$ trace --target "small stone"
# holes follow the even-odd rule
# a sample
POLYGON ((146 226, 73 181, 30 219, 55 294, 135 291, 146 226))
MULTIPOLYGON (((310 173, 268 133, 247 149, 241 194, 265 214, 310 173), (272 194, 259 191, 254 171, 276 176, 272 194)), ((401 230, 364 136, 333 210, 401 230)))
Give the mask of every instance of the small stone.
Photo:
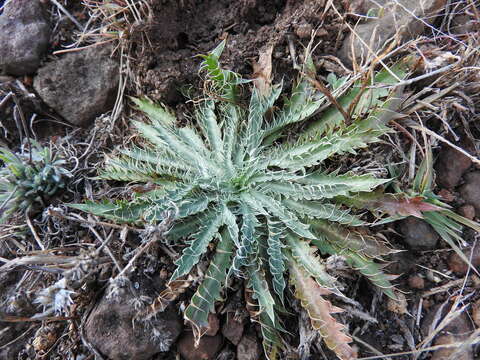
POLYGON ((244 329, 244 321, 235 317, 233 313, 228 313, 227 317, 227 321, 225 323, 222 328, 222 335, 235 345, 238 345, 242 337, 244 329))
POLYGON ((417 251, 421 251, 432 250, 436 248, 437 243, 439 239, 439 236, 431 226, 423 220, 412 217, 407 217, 409 218, 399 221, 399 228, 400 232, 404 235, 404 240, 409 246, 413 250, 417 251))
POLYGON ((135 281, 135 287, 139 294, 133 294, 129 286, 121 288, 112 295, 113 286, 106 290, 106 294, 98 303, 87 320, 85 328, 85 335, 87 339, 97 350, 110 359, 115 360, 149 360, 156 353, 168 351, 181 332, 183 325, 177 312, 170 308, 158 313, 151 319, 144 321, 139 316, 142 309, 136 310, 137 304, 142 305, 140 295, 152 298, 157 293, 154 284, 148 278, 142 277, 135 281))
POLYGON ((359 62, 366 58, 373 58, 372 50, 376 53, 382 49, 389 41, 390 38, 395 37, 403 41, 412 39, 421 34, 425 27, 425 22, 431 23, 435 20, 436 16, 445 6, 446 0, 397 0, 399 1, 383 2, 387 4, 378 11, 379 17, 370 20, 355 27, 355 31, 349 34, 344 41, 338 55, 344 62, 351 63, 355 60, 359 62), (370 51, 369 47, 373 47, 370 51))
POLYGON ((470 220, 473 220, 475 217, 475 209, 473 205, 471 205, 467 204, 462 206, 458 209, 458 213, 462 216, 470 220))
POLYGON ((456 187, 459 183, 464 173, 470 168, 472 161, 466 156, 451 147, 441 149, 437 160, 435 166, 437 174, 437 182, 439 185, 450 189, 456 187))
POLYGON ((476 172, 471 172, 465 175, 465 183, 460 189, 460 193, 462 197, 466 202, 468 204, 472 205, 475 209, 477 217, 480 217, 480 171, 474 171, 476 172))
POLYGON ((41 4, 38 0, 15 0, 7 3, 0 18, 0 70, 8 74, 19 76, 33 73, 38 69, 41 60, 48 46, 50 35, 50 27, 41 4))
MULTIPOLYGON (((447 262, 449 269, 459 275, 465 275, 467 272, 469 267, 467 263, 454 251, 448 258, 447 262)), ((472 253, 472 248, 468 248, 463 250, 464 255, 467 259, 471 259, 471 263, 475 268, 480 269, 480 243, 474 247, 472 253)))
POLYGON ((414 275, 409 277, 408 282, 409 286, 414 289, 423 289, 425 286, 425 280, 421 277, 417 275, 414 275))
POLYGON ((98 116, 110 110, 114 103, 118 87, 119 73, 117 62, 109 58, 109 47, 103 49, 97 46, 64 55, 58 59, 50 62, 40 69, 34 80, 34 88, 45 103, 55 110, 58 114, 71 123, 78 126, 87 127, 98 116))
POLYGON ((217 333, 219 329, 220 325, 218 317, 215 314, 211 313, 210 313, 208 317, 208 328, 206 332, 205 331, 205 335, 211 336, 215 336, 217 333))
POLYGON ((307 23, 302 23, 295 28, 295 34, 301 39, 308 39, 311 37, 313 29, 312 25, 311 25, 307 23))
POLYGON ((254 333, 248 333, 243 336, 239 343, 237 347, 237 360, 256 360, 261 358, 262 349, 258 340, 254 333))
POLYGON ((195 341, 194 336, 192 332, 185 332, 178 342, 178 350, 180 354, 184 360, 211 360, 215 359, 216 355, 219 351, 221 347, 222 343, 222 338, 220 334, 213 336, 202 336, 199 343, 198 347, 195 347, 195 341))

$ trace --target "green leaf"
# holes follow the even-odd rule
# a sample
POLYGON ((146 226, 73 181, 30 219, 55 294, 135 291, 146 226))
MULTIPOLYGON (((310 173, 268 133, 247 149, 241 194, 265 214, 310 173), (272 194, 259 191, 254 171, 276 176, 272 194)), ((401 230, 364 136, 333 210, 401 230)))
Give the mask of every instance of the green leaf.
POLYGON ((197 114, 197 119, 199 123, 203 133, 209 144, 214 157, 220 162, 223 160, 223 143, 221 131, 219 126, 217 120, 214 110, 215 106, 213 101, 209 100, 203 103, 199 108, 197 114))
POLYGON ((347 264, 355 270, 358 271, 369 280, 383 293, 387 296, 395 300, 397 300, 393 290, 394 286, 390 282, 399 276, 385 274, 380 268, 380 266, 371 259, 356 253, 347 249, 342 249, 330 244, 326 241, 318 240, 312 240, 312 242, 321 252, 333 255, 341 255, 345 257, 347 264))
POLYGON ((273 298, 270 292, 269 287, 264 274, 262 270, 258 267, 256 268, 251 265, 248 269, 249 280, 248 287, 253 290, 253 298, 257 300, 259 305, 259 312, 261 313, 265 312, 271 322, 275 323, 275 314, 274 307, 275 303, 273 298))
POLYGON ((176 120, 175 116, 171 113, 164 107, 159 106, 146 99, 139 99, 131 97, 131 99, 137 106, 140 110, 148 115, 150 119, 161 124, 165 126, 171 127, 171 126, 175 125, 176 120))
POLYGON ((394 251, 379 240, 372 236, 359 233, 323 220, 312 220, 311 225, 318 239, 322 239, 331 243, 341 249, 347 249, 364 256, 381 259, 384 256, 394 252, 394 251))
POLYGON ((286 237, 288 247, 296 263, 299 265, 322 286, 331 290, 335 288, 335 278, 328 274, 320 258, 314 255, 316 250, 306 242, 289 233, 286 237))
POLYGON ((366 147, 368 143, 379 142, 379 137, 385 132, 379 131, 363 131, 359 132, 354 129, 350 131, 348 129, 343 132, 338 132, 311 140, 300 140, 295 143, 288 143, 278 146, 276 149, 265 155, 267 166, 274 166, 295 171, 314 166, 319 164, 333 155, 338 154, 350 153, 355 154, 355 149, 366 147))
POLYGON ((295 201, 290 199, 286 199, 281 202, 291 210, 297 212, 302 217, 307 217, 313 219, 322 219, 331 221, 350 226, 361 226, 366 225, 366 223, 354 215, 350 214, 350 209, 341 209, 339 205, 327 204, 316 201, 295 201))
POLYGON ((172 276, 170 282, 175 280, 184 275, 188 274, 194 265, 197 264, 201 257, 207 250, 208 245, 214 238, 223 222, 223 209, 213 209, 205 214, 202 220, 202 225, 199 231, 193 235, 189 246, 185 248, 181 256, 175 263, 177 267, 172 276))
POLYGON ((272 86, 270 94, 267 97, 262 95, 259 90, 253 89, 250 103, 246 130, 243 139, 248 157, 253 158, 257 154, 260 149, 260 146, 264 136, 264 131, 263 127, 264 119, 268 110, 272 109, 273 105, 280 95, 282 90, 282 84, 272 86))
POLYGON ((297 218, 295 214, 289 211, 282 206, 280 202, 269 196, 256 191, 251 190, 251 195, 272 215, 278 218, 282 222, 291 230, 300 236, 307 238, 315 238, 315 236, 311 233, 309 229, 309 225, 303 223, 297 218))
POLYGON ((285 261, 285 257, 282 252, 283 245, 282 240, 285 230, 281 223, 269 220, 268 223, 268 235, 267 239, 268 249, 267 249, 270 273, 272 277, 273 287, 276 293, 279 297, 282 303, 284 303, 284 290, 286 285, 284 277, 285 267, 284 263, 285 261))
POLYGON ((309 81, 303 79, 293 88, 291 97, 285 101, 284 105, 280 112, 275 117, 273 121, 267 127, 264 134, 264 145, 270 144, 272 143, 281 136, 281 131, 288 125, 303 121, 309 117, 325 102, 325 98, 322 94, 317 100, 314 96, 315 90, 309 81))
POLYGON ((193 325, 194 333, 198 341, 208 327, 208 317, 209 313, 214 311, 215 300, 221 300, 220 294, 222 289, 226 282, 227 276, 227 270, 230 265, 230 261, 232 254, 233 242, 227 230, 223 230, 216 249, 216 253, 208 268, 204 279, 191 299, 190 303, 184 313, 184 318, 193 325))

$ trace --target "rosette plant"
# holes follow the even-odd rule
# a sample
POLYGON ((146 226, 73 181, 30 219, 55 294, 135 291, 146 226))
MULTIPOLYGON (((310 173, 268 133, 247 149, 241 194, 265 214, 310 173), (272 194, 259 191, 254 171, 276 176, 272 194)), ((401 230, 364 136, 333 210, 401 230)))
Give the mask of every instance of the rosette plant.
POLYGON ((3 163, 3 167, 0 170, 0 223, 4 223, 17 212, 27 213, 36 207, 45 207, 51 197, 60 190, 64 188, 66 183, 66 178, 71 176, 71 173, 63 167, 65 160, 56 157, 48 147, 43 147, 34 141, 30 140, 31 146, 30 150, 20 154, 16 154, 5 148, 0 148, 0 159, 3 163))
POLYGON ((120 150, 120 155, 109 159, 99 176, 103 179, 149 184, 128 199, 77 204, 73 207, 122 223, 154 224, 164 220, 166 211, 176 209, 175 223, 164 240, 170 243, 185 245, 170 281, 184 278, 213 249, 205 275, 184 313, 185 319, 191 323, 198 339, 208 326, 208 314, 213 312, 229 277, 238 276, 244 278, 257 308, 252 314, 261 325, 265 355, 272 360, 281 349, 282 325, 278 313, 286 304, 287 272, 295 295, 309 314, 313 327, 319 331, 326 345, 342 359, 352 359, 356 357, 345 328, 331 314, 341 311, 324 297, 333 293, 343 297, 335 278, 327 273, 321 254, 340 254, 350 266, 368 278, 385 296, 394 297, 390 281, 392 277, 383 273, 377 261, 392 250, 382 242, 354 228, 370 224, 345 204, 342 199, 381 188, 388 180, 370 175, 332 170, 332 157, 355 151, 379 140, 389 129, 386 124, 396 99, 388 86, 405 77, 405 67, 399 64, 356 82, 329 76, 329 91, 318 80, 308 56, 300 78, 293 87, 291 95, 281 100, 282 84, 270 85, 269 65, 263 68, 252 89, 249 103, 245 106, 239 94, 245 83, 237 73, 220 68, 219 59, 225 45, 223 41, 217 48, 203 58, 201 69, 207 74, 205 98, 196 105, 195 123, 179 128, 173 114, 164 107, 155 105, 146 100, 133 99, 139 109, 148 115, 150 122, 134 121, 139 134, 146 142, 141 145, 120 150), (299 129, 302 121, 305 126, 301 133, 287 135, 292 128, 299 129), (328 105, 334 95, 334 106, 328 105))

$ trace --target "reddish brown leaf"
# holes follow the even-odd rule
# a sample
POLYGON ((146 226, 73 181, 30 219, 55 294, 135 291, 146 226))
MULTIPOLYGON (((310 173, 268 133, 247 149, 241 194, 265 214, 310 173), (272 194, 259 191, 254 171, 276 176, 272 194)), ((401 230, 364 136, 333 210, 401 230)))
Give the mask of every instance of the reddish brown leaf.
POLYGON ((422 212, 427 211, 439 211, 444 209, 438 206, 425 202, 423 197, 403 198, 397 198, 393 196, 385 196, 381 199, 377 200, 372 203, 371 208, 385 212, 392 216, 398 215, 403 216, 413 216, 419 218, 423 218, 422 212))

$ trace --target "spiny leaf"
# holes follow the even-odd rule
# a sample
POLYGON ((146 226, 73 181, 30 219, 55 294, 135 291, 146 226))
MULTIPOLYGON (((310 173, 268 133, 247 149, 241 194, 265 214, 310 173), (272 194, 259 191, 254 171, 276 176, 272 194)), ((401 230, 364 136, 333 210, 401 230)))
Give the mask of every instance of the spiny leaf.
POLYGON ((269 262, 270 272, 272 276, 273 287, 276 293, 280 298, 281 302, 284 303, 284 297, 285 281, 284 276, 285 268, 284 261, 285 263, 285 258, 282 252, 283 245, 282 240, 285 230, 281 223, 270 220, 267 222, 268 226, 268 235, 267 240, 268 246, 267 250, 269 262))
POLYGON ((229 70, 222 69, 219 62, 219 59, 226 45, 226 40, 224 40, 212 51, 206 55, 199 55, 204 60, 201 64, 200 69, 207 72, 208 78, 214 85, 215 90, 220 93, 223 98, 228 101, 236 101, 238 91, 237 86, 242 83, 247 82, 241 78, 240 75, 229 70))
POLYGON ((351 214, 349 209, 342 210, 339 205, 330 204, 326 204, 316 201, 295 201, 290 199, 286 199, 281 202, 291 210, 296 212, 303 217, 305 216, 314 219, 322 219, 331 221, 350 226, 361 226, 367 224, 357 217, 351 214))
POLYGON ((233 270, 239 272, 240 272, 242 267, 251 265, 252 260, 254 264, 256 263, 255 259, 258 251, 258 236, 257 229, 260 225, 260 223, 256 217, 254 211, 246 204, 241 204, 242 220, 240 242, 237 246, 238 247, 237 252, 233 261, 233 270))
POLYGON ((373 260, 347 249, 341 249, 325 241, 313 240, 311 241, 323 253, 327 253, 333 255, 343 255, 348 265, 359 272, 373 283, 379 290, 387 296, 395 300, 396 298, 391 281, 396 279, 399 276, 386 274, 382 271, 379 265, 373 261, 373 260))
POLYGON ((290 251, 297 264, 303 267, 305 271, 317 281, 322 287, 330 289, 335 288, 335 278, 328 274, 320 258, 314 255, 315 249, 306 242, 291 234, 289 234, 285 237, 290 251))
POLYGON ((306 119, 310 116, 325 102, 325 98, 323 95, 319 96, 314 96, 315 91, 310 82, 306 80, 302 80, 293 88, 291 97, 285 101, 285 105, 278 114, 276 114, 272 122, 268 126, 265 131, 264 138, 265 136, 264 145, 272 143, 281 136, 281 131, 288 125, 302 121, 306 119))
POLYGON ((146 99, 138 99, 132 97, 131 100, 137 105, 140 110, 148 115, 150 119, 154 120, 166 126, 172 126, 175 124, 176 120, 175 116, 171 113, 164 107, 156 105, 148 100, 146 99))
POLYGON ((248 287, 253 290, 253 298, 257 300, 259 305, 259 312, 260 314, 264 312, 272 323, 275 323, 275 313, 274 308, 275 302, 270 292, 269 287, 264 274, 262 270, 251 265, 248 269, 249 280, 248 287))
POLYGON ((279 146, 271 153, 266 156, 268 160, 268 166, 274 166, 294 170, 300 170, 304 168, 308 168, 318 164, 335 154, 355 153, 355 149, 367 147, 367 144, 379 141, 379 137, 385 133, 381 131, 348 131, 348 129, 342 133, 340 131, 333 134, 307 141, 301 140, 294 144, 289 143, 279 146))
POLYGON ((208 100, 203 103, 198 109, 197 118, 200 124, 203 133, 209 144, 214 157, 216 157, 220 163, 223 159, 223 143, 221 131, 219 126, 217 120, 214 110, 214 101, 208 100))
POLYGON ((189 246, 185 248, 182 255, 175 263, 177 267, 170 280, 173 281, 184 275, 188 274, 194 265, 198 263, 200 256, 205 253, 209 244, 214 238, 223 222, 223 211, 220 209, 215 209, 208 212, 205 216, 202 222, 202 226, 196 234, 192 236, 192 240, 189 246))
POLYGON ((370 235, 362 234, 357 231, 353 231, 323 220, 311 220, 312 228, 317 236, 317 238, 331 243, 341 249, 348 249, 366 256, 380 259, 383 256, 395 252, 384 243, 370 235))
POLYGON ((309 225, 304 224, 297 218, 295 214, 282 207, 280 203, 272 197, 268 196, 256 191, 251 191, 251 195, 265 207, 272 215, 276 217, 285 224, 285 226, 300 236, 307 238, 314 238, 314 236, 309 229, 309 225))
MULTIPOLYGON (((374 77, 366 80, 366 86, 363 86, 359 80, 352 86, 342 79, 342 86, 338 87, 332 94, 340 93, 347 86, 351 86, 350 90, 344 95, 340 96, 336 101, 345 109, 349 109, 351 106, 356 104, 352 114, 354 118, 360 118, 366 112, 374 112, 377 107, 379 110, 374 117, 381 118, 382 111, 391 111, 390 107, 391 103, 389 100, 394 94, 387 86, 380 87, 379 85, 397 84, 398 79, 405 79, 407 75, 409 66, 407 62, 400 61, 390 67, 390 71, 383 69, 374 75, 374 77)), ((344 118, 337 108, 331 107, 316 121, 311 123, 302 136, 306 137, 312 134, 320 135, 330 131, 342 125, 344 118)))
POLYGON ((357 359, 356 353, 349 344, 352 340, 349 336, 345 334, 346 326, 337 322, 331 314, 344 311, 334 306, 328 301, 323 298, 323 296, 330 294, 330 291, 322 287, 315 281, 299 266, 294 261, 290 261, 290 275, 292 284, 296 287, 295 295, 301 302, 302 307, 306 309, 311 320, 312 327, 318 331, 328 348, 334 352, 342 360, 348 360, 357 359))
POLYGON ((220 293, 226 281, 227 276, 226 272, 230 265, 230 261, 232 253, 233 242, 229 235, 228 231, 224 230, 217 245, 216 253, 208 268, 204 279, 191 299, 189 306, 185 310, 184 315, 185 319, 191 323, 194 331, 196 343, 208 328, 208 317, 209 313, 214 311, 214 305, 216 300, 220 300, 220 293))

